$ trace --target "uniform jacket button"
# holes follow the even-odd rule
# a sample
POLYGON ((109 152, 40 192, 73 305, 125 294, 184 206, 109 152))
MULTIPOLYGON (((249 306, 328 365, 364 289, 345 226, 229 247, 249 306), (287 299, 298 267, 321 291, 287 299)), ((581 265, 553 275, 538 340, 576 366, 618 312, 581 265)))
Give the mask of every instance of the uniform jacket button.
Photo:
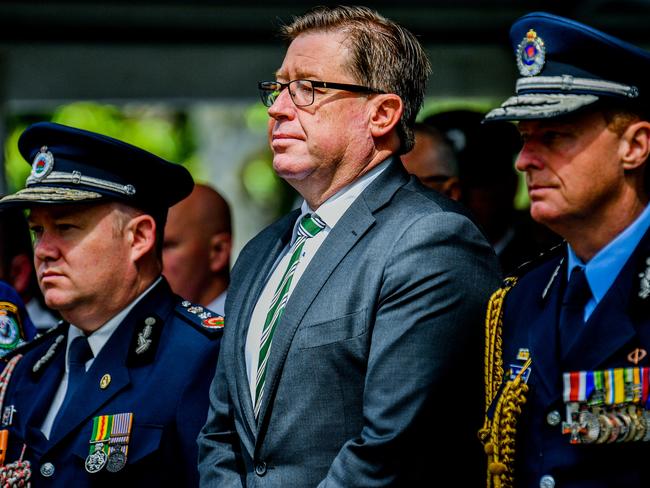
POLYGON ((555 486, 555 481, 553 477, 549 475, 545 475, 541 477, 540 482, 539 484, 540 488, 554 488, 555 486))
POLYGON ((47 463, 42 464, 40 468, 40 472, 42 476, 46 477, 50 477, 54 474, 55 470, 55 466, 50 462, 45 462, 47 463))
POLYGON ((266 474, 267 470, 267 466, 265 462, 261 461, 260 461, 256 463, 255 468, 255 473, 259 476, 263 476, 266 474))
POLYGON ((559 425, 561 421, 561 417, 560 413, 556 410, 553 410, 547 414, 546 419, 547 423, 551 426, 555 426, 559 425))

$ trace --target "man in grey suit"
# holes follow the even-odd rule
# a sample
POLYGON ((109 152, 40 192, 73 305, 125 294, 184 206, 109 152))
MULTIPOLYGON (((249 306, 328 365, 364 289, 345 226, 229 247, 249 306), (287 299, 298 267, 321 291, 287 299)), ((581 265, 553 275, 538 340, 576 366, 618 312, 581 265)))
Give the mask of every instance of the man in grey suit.
POLYGON ((258 84, 270 117, 269 133, 275 171, 305 197, 301 207, 264 230, 242 250, 234 268, 226 306, 227 324, 211 392, 211 407, 199 440, 199 468, 203 487, 430 486, 448 475, 464 481, 480 479, 483 472, 475 431, 482 418, 481 382, 483 315, 489 294, 499 285, 497 261, 485 238, 454 202, 421 185, 404 171, 398 156, 413 146, 413 127, 431 67, 421 46, 411 33, 366 7, 317 7, 282 29, 290 45, 275 80, 258 84))

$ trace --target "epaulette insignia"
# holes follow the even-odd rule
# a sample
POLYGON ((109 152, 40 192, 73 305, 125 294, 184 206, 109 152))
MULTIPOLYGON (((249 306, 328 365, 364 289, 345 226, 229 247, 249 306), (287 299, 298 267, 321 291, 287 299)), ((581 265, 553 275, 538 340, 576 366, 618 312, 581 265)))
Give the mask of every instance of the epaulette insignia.
POLYGON ((650 257, 645 260, 646 268, 637 275, 640 279, 638 295, 639 298, 644 299, 648 298, 650 295, 650 257))
POLYGON ((650 256, 644 255, 639 255, 636 271, 638 279, 638 286, 632 286, 632 294, 630 304, 630 312, 639 317, 647 317, 650 306, 650 256))
POLYGON ((528 272, 542 264, 544 262, 560 254, 565 248, 565 241, 542 252, 532 259, 523 263, 516 268, 512 274, 513 277, 520 278, 528 272))
POLYGON ((162 330, 162 321, 158 316, 151 314, 139 320, 135 326, 129 350, 127 361, 128 366, 135 366, 150 363, 154 360, 160 337, 162 330))
POLYGON ((224 326, 224 317, 201 306, 186 300, 183 300, 176 308, 177 313, 186 319, 189 323, 202 332, 210 337, 216 337, 220 335, 224 326))

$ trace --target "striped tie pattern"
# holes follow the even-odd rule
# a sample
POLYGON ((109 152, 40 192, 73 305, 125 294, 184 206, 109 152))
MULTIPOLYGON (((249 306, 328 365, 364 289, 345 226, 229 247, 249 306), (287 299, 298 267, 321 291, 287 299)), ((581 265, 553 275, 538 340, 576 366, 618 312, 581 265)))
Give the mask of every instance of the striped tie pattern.
POLYGON ((266 317, 262 332, 257 372, 254 409, 255 417, 257 418, 264 393, 266 370, 270 348, 274 332, 283 314, 285 306, 289 298, 289 292, 293 276, 299 262, 303 247, 306 240, 316 235, 327 226, 316 214, 306 214, 300 222, 297 233, 297 238, 292 247, 290 260, 272 299, 270 308, 266 317))

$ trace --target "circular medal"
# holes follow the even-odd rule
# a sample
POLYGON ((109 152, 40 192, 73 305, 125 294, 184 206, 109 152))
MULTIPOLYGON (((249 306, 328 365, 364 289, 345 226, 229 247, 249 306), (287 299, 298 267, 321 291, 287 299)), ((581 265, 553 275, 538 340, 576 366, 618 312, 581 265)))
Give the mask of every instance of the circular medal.
POLYGON ((625 425, 625 432, 622 431, 617 442, 626 442, 631 441, 634 437, 636 433, 636 427, 630 415, 628 415, 626 410, 624 411, 618 411, 616 415, 622 420, 625 425))
POLYGON ((647 442, 650 441, 650 412, 644 410, 642 414, 642 420, 645 424, 645 433, 643 438, 643 442, 647 442))
POLYGON ((585 410, 580 412, 579 416, 580 434, 580 438, 583 443, 594 443, 599 438, 600 430, 600 424, 597 415, 587 410, 585 410))
POLYGON ((611 443, 615 442, 621 433, 622 428, 624 427, 623 422, 615 414, 610 412, 604 414, 610 421, 612 425, 611 435, 606 442, 611 443))
POLYGON ((609 438, 612 432, 612 423, 609 419, 606 414, 602 413, 598 415, 600 427, 600 434, 596 442, 598 444, 605 443, 609 438))
POLYGON ((92 474, 100 471, 106 464, 107 460, 107 456, 101 447, 96 449, 94 453, 88 455, 85 462, 85 468, 87 472, 92 474))
POLYGON ((125 454, 120 450, 113 450, 108 457, 106 468, 109 472, 117 472, 124 468, 127 459, 125 454))
POLYGON ((634 425, 634 429, 635 431, 632 441, 640 441, 644 437, 646 429, 645 423, 638 413, 636 405, 630 405, 628 408, 628 413, 634 425))

